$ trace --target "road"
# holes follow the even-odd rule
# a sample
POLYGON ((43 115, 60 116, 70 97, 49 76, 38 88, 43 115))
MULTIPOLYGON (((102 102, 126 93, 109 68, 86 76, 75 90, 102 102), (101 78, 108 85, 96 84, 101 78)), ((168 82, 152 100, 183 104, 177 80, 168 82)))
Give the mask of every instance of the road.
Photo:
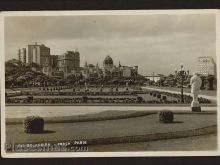
MULTIPOLYGON (((142 89, 155 90, 156 91, 167 92, 176 94, 180 94, 180 92, 178 91, 173 90, 169 89, 163 89, 151 87, 149 87, 145 86, 147 87, 142 87, 142 89)), ((199 94, 199 97, 201 97, 211 100, 215 102, 217 101, 217 97, 215 96, 206 95, 202 94, 199 94)), ((186 94, 192 96, 192 93, 188 92, 184 92, 184 94, 186 94)))

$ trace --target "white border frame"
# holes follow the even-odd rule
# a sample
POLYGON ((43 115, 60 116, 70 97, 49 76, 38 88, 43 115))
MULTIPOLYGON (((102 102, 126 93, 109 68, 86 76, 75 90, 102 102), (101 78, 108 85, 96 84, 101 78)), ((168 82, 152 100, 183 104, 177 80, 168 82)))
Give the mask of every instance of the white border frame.
MULTIPOLYGON (((104 10, 97 11, 93 10, 89 11, 33 11, 5 12, 0 12, 0 44, 1 66, 1 152, 3 157, 12 158, 30 158, 43 157, 41 158, 50 157, 135 157, 152 156, 156 157, 157 156, 170 156, 168 157, 175 156, 215 156, 220 155, 219 130, 220 120, 220 114, 218 113, 219 109, 219 103, 217 103, 218 107, 217 108, 217 114, 218 122, 217 120, 218 128, 217 138, 218 140, 218 150, 214 151, 152 151, 130 152, 70 152, 59 152, 53 153, 55 152, 48 153, 44 152, 40 153, 35 152, 31 153, 6 153, 4 148, 5 140, 5 79, 5 64, 4 66, 5 59, 4 54, 5 54, 4 31, 4 18, 8 16, 63 16, 86 15, 144 15, 163 14, 161 15, 168 14, 166 15, 175 14, 216 14, 216 50, 217 72, 217 78, 220 78, 220 73, 218 65, 220 62, 219 53, 220 55, 220 33, 219 29, 220 25, 220 15, 219 10, 213 9, 209 10, 203 9, 201 10, 117 10, 113 11, 109 10, 104 11, 104 10)), ((219 97, 219 93, 220 89, 218 87, 217 92, 217 98, 219 97)), ((218 82, 217 86, 220 87, 220 81, 216 81, 218 82)))

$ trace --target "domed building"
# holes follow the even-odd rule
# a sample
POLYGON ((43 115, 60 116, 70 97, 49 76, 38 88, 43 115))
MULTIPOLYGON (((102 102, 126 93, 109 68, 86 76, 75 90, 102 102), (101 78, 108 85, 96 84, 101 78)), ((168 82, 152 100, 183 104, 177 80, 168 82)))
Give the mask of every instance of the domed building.
POLYGON ((113 68, 113 62, 112 58, 108 55, 104 60, 103 62, 103 66, 104 70, 111 71, 113 68))
POLYGON ((113 60, 109 55, 104 59, 103 64, 103 73, 104 77, 110 77, 108 78, 118 77, 116 78, 121 77, 129 77, 136 76, 138 73, 138 66, 132 66, 134 67, 126 66, 121 66, 121 65, 120 61, 118 66, 114 66, 113 60))
POLYGON ((99 68, 98 63, 96 66, 92 64, 87 64, 87 62, 85 62, 85 64, 81 71, 82 74, 84 78, 89 79, 93 78, 94 79, 101 78, 105 78, 106 80, 110 80, 113 78, 128 77, 126 78, 138 76, 137 75, 138 73, 138 66, 122 66, 120 62, 119 62, 118 66, 115 66, 112 58, 109 55, 104 59, 103 63, 103 67, 101 68, 99 68))

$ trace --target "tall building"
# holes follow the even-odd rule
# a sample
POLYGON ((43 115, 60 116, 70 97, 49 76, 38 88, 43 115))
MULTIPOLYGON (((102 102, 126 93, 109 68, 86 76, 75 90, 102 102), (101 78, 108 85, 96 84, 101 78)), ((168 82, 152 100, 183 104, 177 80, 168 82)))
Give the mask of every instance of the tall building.
POLYGON ((50 56, 50 48, 49 48, 42 44, 40 45, 36 43, 32 45, 28 45, 28 56, 27 61, 28 63, 32 63, 32 62, 37 64, 41 66, 43 66, 46 60, 47 56, 50 56))
POLYGON ((197 72, 202 75, 206 76, 208 75, 212 75, 216 76, 216 65, 213 58, 209 56, 205 56, 203 57, 199 57, 198 60, 197 72))
POLYGON ((57 64, 60 72, 61 70, 64 74, 64 77, 67 77, 70 73, 71 75, 72 70, 78 70, 80 66, 80 55, 78 51, 68 51, 63 55, 58 56, 57 64))
POLYGON ((22 63, 26 63, 26 48, 21 48, 23 49, 19 49, 18 52, 18 60, 22 62, 22 63))
POLYGON ((45 57, 45 60, 44 65, 42 70, 44 74, 49 75, 47 76, 52 76, 52 58, 50 56, 46 56, 48 57, 45 57))
POLYGON ((17 52, 18 58, 18 60, 21 61, 20 49, 18 49, 18 54, 17 52))

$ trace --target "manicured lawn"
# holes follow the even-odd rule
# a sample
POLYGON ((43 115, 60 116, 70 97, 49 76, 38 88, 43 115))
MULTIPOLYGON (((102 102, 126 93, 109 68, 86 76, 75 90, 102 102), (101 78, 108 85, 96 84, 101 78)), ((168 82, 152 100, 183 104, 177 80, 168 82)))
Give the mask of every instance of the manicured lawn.
POLYGON ((216 114, 192 114, 175 114, 175 122, 170 124, 163 124, 158 122, 158 114, 155 114, 139 117, 112 120, 98 121, 81 122, 73 123, 46 123, 45 128, 46 132, 42 134, 27 134, 23 132, 23 125, 21 124, 6 125, 6 141, 9 143, 15 142, 13 143, 43 142, 69 140, 74 140, 91 139, 102 138, 121 137, 141 135, 161 133, 167 133, 171 132, 192 130, 205 127, 211 126, 217 124, 217 119, 216 114))
POLYGON ((103 145, 89 146, 88 150, 91 152, 106 152, 127 151, 199 151, 216 150, 217 148, 217 134, 210 134, 208 135, 200 136, 196 136, 184 138, 174 139, 156 141, 146 142, 133 143, 119 144, 103 145))

